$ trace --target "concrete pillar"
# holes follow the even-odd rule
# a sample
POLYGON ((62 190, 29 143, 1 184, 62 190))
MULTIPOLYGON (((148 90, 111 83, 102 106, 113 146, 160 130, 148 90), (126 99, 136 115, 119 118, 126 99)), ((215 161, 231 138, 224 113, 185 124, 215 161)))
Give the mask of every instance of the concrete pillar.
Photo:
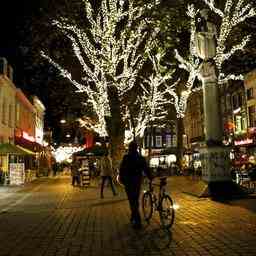
POLYGON ((205 139, 205 146, 200 149, 200 156, 202 167, 202 176, 206 186, 203 187, 204 191, 201 191, 201 193, 212 195, 226 195, 232 193, 236 190, 231 183, 229 149, 226 147, 222 146, 222 134, 220 104, 218 93, 219 88, 218 86, 216 74, 216 67, 213 59, 215 55, 216 49, 215 38, 216 32, 215 25, 208 21, 208 17, 207 12, 201 12, 202 18, 206 19, 206 28, 202 31, 197 31, 197 55, 203 60, 200 72, 203 90, 204 115, 205 139))

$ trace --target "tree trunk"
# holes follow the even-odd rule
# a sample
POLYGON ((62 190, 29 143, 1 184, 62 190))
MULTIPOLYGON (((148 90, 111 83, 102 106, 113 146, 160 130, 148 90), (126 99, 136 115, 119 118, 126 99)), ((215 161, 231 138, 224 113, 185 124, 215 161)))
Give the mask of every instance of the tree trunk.
POLYGON ((179 170, 182 170, 183 151, 184 149, 183 145, 183 141, 184 127, 183 120, 182 118, 178 118, 177 121, 177 164, 179 168, 179 170))
POLYGON ((125 151, 124 144, 125 127, 123 122, 121 113, 120 102, 116 88, 114 86, 110 87, 108 92, 110 101, 110 108, 111 116, 107 117, 106 118, 106 122, 107 130, 109 135, 109 139, 111 155, 113 163, 113 166, 115 170, 119 168, 120 164, 121 161, 125 151))

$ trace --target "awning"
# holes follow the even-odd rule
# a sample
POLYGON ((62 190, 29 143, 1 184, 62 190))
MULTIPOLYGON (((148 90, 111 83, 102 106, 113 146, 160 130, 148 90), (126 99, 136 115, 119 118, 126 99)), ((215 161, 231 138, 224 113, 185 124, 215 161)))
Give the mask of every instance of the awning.
POLYGON ((4 144, 0 144, 0 155, 13 154, 20 155, 24 155, 29 154, 15 145, 8 143, 2 143, 4 144))
POLYGON ((23 148, 27 149, 32 152, 40 152, 44 150, 44 147, 38 143, 37 142, 33 142, 25 139, 22 137, 15 136, 15 144, 21 146, 23 148))
POLYGON ((25 148, 18 145, 16 145, 17 147, 23 151, 24 151, 25 154, 30 155, 36 155, 36 153, 32 151, 30 151, 30 150, 25 148))

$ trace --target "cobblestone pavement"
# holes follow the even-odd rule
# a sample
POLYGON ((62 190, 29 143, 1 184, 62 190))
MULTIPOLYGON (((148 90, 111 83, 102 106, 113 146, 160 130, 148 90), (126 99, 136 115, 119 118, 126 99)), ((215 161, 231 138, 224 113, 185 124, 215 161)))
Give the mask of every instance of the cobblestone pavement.
POLYGON ((256 255, 256 197, 226 202, 219 202, 208 199, 197 198, 180 192, 182 188, 189 185, 191 181, 183 177, 173 177, 169 179, 171 195, 180 207, 176 212, 175 222, 170 234, 164 234, 159 228, 159 222, 157 214, 149 225, 144 224, 143 230, 135 231, 130 227, 128 203, 121 187, 117 197, 113 197, 110 188, 106 188, 104 200, 99 198, 99 185, 96 181, 88 188, 71 187, 69 178, 57 178, 41 179, 20 189, 14 188, 0 188, 0 255, 64 256, 69 255, 76 256, 80 255, 91 256, 115 256, 186 255, 190 256, 197 255, 212 255, 216 256, 223 255, 256 255))

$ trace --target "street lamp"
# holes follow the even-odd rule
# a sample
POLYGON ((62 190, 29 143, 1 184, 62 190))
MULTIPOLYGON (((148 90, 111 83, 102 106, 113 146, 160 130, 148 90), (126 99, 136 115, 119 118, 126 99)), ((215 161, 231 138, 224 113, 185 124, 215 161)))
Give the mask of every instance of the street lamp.
POLYGON ((66 122, 66 120, 65 119, 61 119, 60 122, 61 124, 65 124, 66 122))

